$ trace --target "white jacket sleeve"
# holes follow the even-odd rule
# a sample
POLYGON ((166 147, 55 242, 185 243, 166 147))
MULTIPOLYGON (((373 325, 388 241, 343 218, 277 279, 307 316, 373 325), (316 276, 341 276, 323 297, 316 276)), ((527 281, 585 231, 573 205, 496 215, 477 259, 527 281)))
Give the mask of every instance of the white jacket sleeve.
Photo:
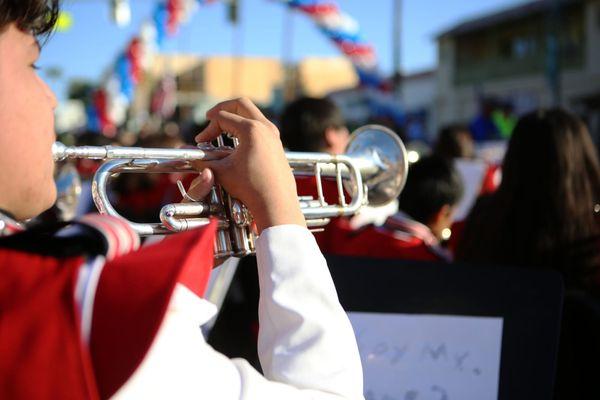
POLYGON ((258 344, 258 351, 264 374, 268 379, 293 385, 298 388, 318 390, 351 399, 362 398, 362 371, 358 349, 351 325, 338 300, 336 291, 326 263, 312 234, 305 228, 290 225, 274 227, 264 231, 257 243, 258 274, 261 293, 259 304, 259 318, 260 328, 258 344))
POLYGON ((204 340, 198 325, 207 319, 207 302, 198 298, 181 285, 177 288, 155 341, 140 367, 114 398, 143 399, 171 398, 176 399, 278 399, 312 399, 317 400, 362 399, 362 371, 358 350, 351 325, 339 303, 329 271, 312 235, 306 228, 289 225, 266 229, 257 242, 257 251, 260 290, 259 317, 260 326, 258 350, 265 376, 261 375, 242 359, 229 359, 214 350, 204 340))

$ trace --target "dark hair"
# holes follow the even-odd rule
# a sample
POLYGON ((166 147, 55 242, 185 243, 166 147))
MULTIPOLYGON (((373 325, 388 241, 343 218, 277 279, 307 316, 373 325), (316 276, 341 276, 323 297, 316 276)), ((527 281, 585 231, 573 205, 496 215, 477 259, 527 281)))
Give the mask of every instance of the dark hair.
POLYGON ((321 150, 325 144, 325 131, 329 128, 340 128, 344 126, 344 120, 339 109, 334 102, 326 98, 314 98, 304 97, 294 101, 286 106, 281 116, 280 123, 280 132, 282 141, 285 147, 292 151, 307 151, 312 152, 321 150))
POLYGON ((0 33, 5 30, 10 23, 15 23, 19 29, 25 32, 30 32, 37 37, 43 37, 49 35, 52 31, 58 18, 59 10, 59 0, 0 0, 0 33))
POLYGON ((443 127, 439 132, 434 149, 434 153, 442 157, 451 159, 458 158, 473 158, 473 140, 468 127, 464 125, 456 124, 443 127))
POLYGON ((453 206, 459 201, 463 193, 463 184, 462 179, 454 167, 452 161, 436 156, 426 156, 410 166, 406 184, 399 198, 399 209, 411 216, 415 220, 424 224, 428 224, 433 216, 445 205, 453 206))
POLYGON ((600 166, 596 149, 584 124, 575 116, 561 109, 531 113, 521 118, 515 128, 504 159, 502 181, 496 193, 480 202, 473 210, 468 219, 463 238, 457 249, 457 258, 466 261, 494 263, 558 269, 565 275, 567 284, 582 286, 598 268, 600 224, 595 209, 600 200, 600 166))

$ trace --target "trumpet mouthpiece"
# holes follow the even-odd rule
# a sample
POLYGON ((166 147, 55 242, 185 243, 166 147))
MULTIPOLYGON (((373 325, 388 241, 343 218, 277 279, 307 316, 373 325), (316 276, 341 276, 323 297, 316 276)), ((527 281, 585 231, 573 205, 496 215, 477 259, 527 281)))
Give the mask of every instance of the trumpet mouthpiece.
POLYGON ((67 147, 62 143, 58 141, 53 143, 52 147, 52 151, 53 157, 55 162, 64 160, 67 156, 66 155, 66 149, 67 147))

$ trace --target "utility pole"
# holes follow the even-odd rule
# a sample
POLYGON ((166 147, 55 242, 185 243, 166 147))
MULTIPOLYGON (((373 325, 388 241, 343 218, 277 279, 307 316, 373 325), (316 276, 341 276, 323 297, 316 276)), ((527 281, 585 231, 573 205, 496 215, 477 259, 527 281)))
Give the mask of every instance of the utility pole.
POLYGON ((282 35, 282 52, 281 57, 284 70, 283 95, 284 104, 285 103, 292 101, 295 95, 295 83, 293 65, 293 55, 294 33, 294 12, 291 7, 287 6, 284 16, 282 35))
POLYGON ((546 33, 546 74, 552 99, 552 106, 556 107, 562 105, 561 65, 560 64, 561 52, 559 39, 561 28, 560 24, 561 20, 561 0, 552 0, 547 12, 546 33))
POLYGON ((232 42, 232 56, 231 97, 237 97, 241 95, 242 85, 243 61, 242 57, 243 51, 243 33, 240 18, 240 6, 241 0, 228 0, 228 20, 233 25, 232 42))
POLYGON ((402 25, 402 0, 393 0, 392 25, 392 36, 393 70, 392 79, 394 92, 398 99, 401 100, 402 73, 401 62, 401 47, 402 25))

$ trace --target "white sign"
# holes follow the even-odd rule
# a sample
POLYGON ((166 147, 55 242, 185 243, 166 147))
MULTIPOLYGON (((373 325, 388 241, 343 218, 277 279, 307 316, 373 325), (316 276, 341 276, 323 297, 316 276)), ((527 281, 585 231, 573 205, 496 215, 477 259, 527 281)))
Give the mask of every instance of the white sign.
POLYGON ((364 372, 366 400, 497 400, 503 323, 502 318, 366 313, 352 312, 348 314, 356 335, 364 372))
POLYGON ((476 200, 480 194, 485 174, 488 167, 484 162, 477 160, 469 160, 457 159, 455 162, 455 167, 461 176, 463 183, 463 195, 456 208, 454 217, 456 221, 464 221, 467 217, 476 200))

